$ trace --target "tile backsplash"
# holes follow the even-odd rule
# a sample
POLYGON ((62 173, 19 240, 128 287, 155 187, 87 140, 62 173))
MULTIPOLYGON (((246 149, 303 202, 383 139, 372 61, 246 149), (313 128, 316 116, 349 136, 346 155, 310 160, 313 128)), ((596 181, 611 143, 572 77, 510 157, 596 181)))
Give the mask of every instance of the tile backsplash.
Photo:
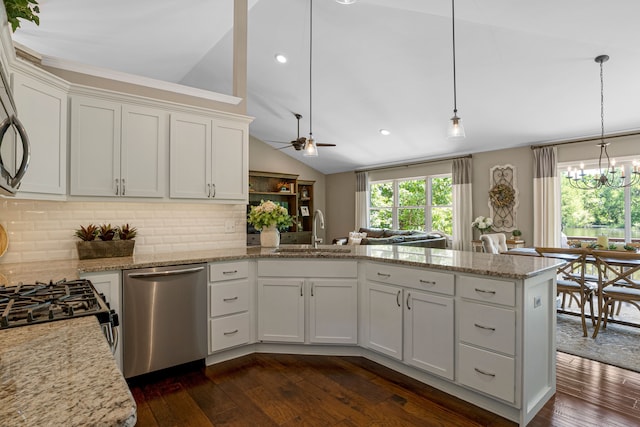
POLYGON ((77 259, 75 230, 90 223, 117 226, 127 223, 138 229, 134 254, 146 254, 242 247, 246 246, 246 205, 227 205, 203 203, 81 202, 42 201, 6 199, 0 201, 0 223, 7 232, 9 242, 7 251, 0 259, 0 263, 77 259))

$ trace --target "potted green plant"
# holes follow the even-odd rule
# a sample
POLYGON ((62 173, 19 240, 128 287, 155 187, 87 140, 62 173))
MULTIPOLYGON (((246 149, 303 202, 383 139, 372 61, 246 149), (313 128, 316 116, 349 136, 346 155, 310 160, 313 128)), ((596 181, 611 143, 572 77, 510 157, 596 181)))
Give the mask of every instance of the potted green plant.
POLYGON ((136 242, 132 239, 137 235, 137 229, 126 224, 119 227, 113 227, 109 224, 104 224, 97 226, 90 223, 87 227, 81 226, 76 230, 74 235, 81 240, 76 243, 79 260, 88 259, 131 256, 136 242))
POLYGON ((518 229, 514 229, 512 232, 512 239, 515 240, 520 240, 522 235, 522 232, 518 229))

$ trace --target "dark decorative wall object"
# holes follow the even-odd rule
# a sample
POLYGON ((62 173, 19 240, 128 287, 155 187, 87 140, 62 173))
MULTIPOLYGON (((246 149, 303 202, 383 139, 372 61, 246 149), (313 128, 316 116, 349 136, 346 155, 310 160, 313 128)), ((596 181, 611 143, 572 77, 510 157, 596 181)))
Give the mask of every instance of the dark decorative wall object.
POLYGON ((490 216, 493 220, 493 230, 498 231, 511 231, 517 228, 516 223, 517 209, 519 202, 518 197, 519 193, 517 188, 516 175, 516 168, 511 165, 504 165, 500 166, 495 166, 490 169, 490 178, 489 201, 490 216))

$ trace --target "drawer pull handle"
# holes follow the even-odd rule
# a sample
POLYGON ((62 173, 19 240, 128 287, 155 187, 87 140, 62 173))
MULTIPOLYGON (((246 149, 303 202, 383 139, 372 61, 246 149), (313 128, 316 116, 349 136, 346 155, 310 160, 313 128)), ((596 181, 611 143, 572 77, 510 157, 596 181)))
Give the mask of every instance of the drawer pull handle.
POLYGON ((475 371, 483 375, 491 377, 495 377, 497 375, 495 374, 489 373, 481 370, 477 368, 474 368, 475 371))
POLYGON ((392 275, 390 274, 377 272, 377 275, 381 277, 388 278, 392 275))
POLYGON ((484 326, 476 323, 473 325, 478 328, 486 330, 494 331, 497 329, 493 327, 484 326))
POLYGON ((235 270, 231 271, 223 271, 223 273, 221 274, 226 275, 234 274, 238 273, 238 270, 235 270))
POLYGON ((224 302, 228 302, 238 300, 239 297, 237 296, 229 298, 224 298, 223 300, 224 302))
POLYGON ((475 288, 475 291, 481 293, 496 295, 496 291, 491 290, 487 290, 483 289, 475 288))
POLYGON ((229 332, 224 332, 223 335, 227 336, 235 334, 239 332, 239 330, 237 329, 234 330, 229 332))
POLYGON ((436 281, 431 281, 420 279, 419 282, 423 284, 436 285, 436 281))

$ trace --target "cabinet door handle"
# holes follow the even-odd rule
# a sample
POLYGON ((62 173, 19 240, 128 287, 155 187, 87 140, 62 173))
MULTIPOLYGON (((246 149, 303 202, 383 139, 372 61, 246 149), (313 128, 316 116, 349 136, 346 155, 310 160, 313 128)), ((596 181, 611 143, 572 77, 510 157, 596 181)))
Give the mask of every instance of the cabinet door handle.
POLYGON ((312 283, 311 286, 311 295, 313 298, 314 294, 314 283, 312 283))
POLYGON ((211 184, 207 184, 207 197, 210 198, 211 196, 211 184))
POLYGON ((491 294, 493 295, 496 294, 496 291, 488 290, 483 289, 475 288, 475 291, 480 293, 491 294))
POLYGON ((236 329, 235 330, 227 332, 224 332, 223 335, 227 336, 235 334, 239 332, 239 331, 240 330, 236 329))
POLYGON ((474 368, 475 371, 483 375, 487 376, 492 377, 492 378, 496 376, 496 374, 489 373, 484 371, 477 368, 474 368))
POLYGON ((224 302, 228 302, 238 300, 239 297, 237 296, 229 298, 224 298, 223 300, 224 302))
POLYGON ((398 290, 396 299, 398 307, 401 307, 400 297, 401 293, 401 290, 398 290))
POLYGON ((390 274, 377 272, 377 275, 381 277, 388 278, 392 275, 390 274))
POLYGON ((211 197, 214 198, 215 198, 216 194, 216 185, 214 184, 212 184, 213 193, 212 193, 211 197))
POLYGON ((116 178, 115 181, 115 195, 119 195, 119 179, 116 178))
POLYGON ((238 273, 238 270, 235 270, 231 271, 223 271, 223 273, 221 274, 226 275, 234 274, 238 273))
POLYGON ((123 196, 126 195, 126 191, 125 180, 123 177, 121 180, 122 190, 122 194, 123 196))
POLYGON ((300 295, 302 298, 303 294, 303 283, 301 283, 300 286, 300 295))
POLYGON ((486 330, 494 331, 497 329, 493 327, 484 326, 476 323, 473 325, 478 328, 486 330))
POLYGON ((436 283, 436 281, 431 281, 420 279, 419 282, 423 284, 435 285, 436 283))
POLYGON ((408 310, 411 310, 411 307, 409 303, 411 295, 412 294, 408 293, 406 301, 406 305, 408 310))

